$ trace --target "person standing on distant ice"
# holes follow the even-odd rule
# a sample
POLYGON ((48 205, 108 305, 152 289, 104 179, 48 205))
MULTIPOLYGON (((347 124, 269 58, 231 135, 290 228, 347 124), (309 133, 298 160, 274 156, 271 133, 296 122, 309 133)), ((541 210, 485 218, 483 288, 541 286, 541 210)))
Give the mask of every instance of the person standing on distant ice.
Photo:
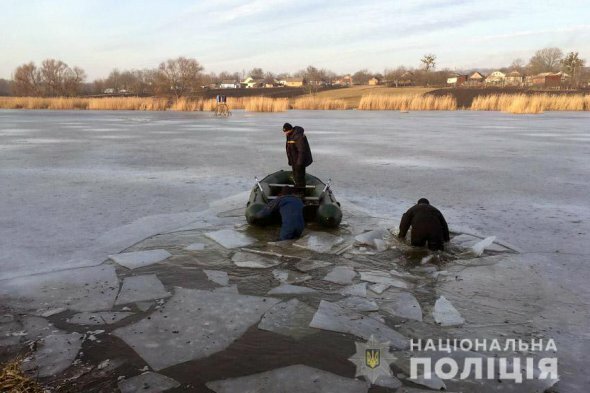
POLYGON ((409 209, 402 217, 399 227, 399 238, 405 238, 408 230, 412 226, 411 237, 411 242, 412 246, 424 247, 426 243, 429 249, 435 251, 444 249, 443 243, 450 240, 448 225, 444 217, 440 211, 431 205, 426 198, 420 198, 418 203, 409 209))
POLYGON ((292 167, 292 170, 295 186, 298 191, 304 194, 306 183, 305 179, 306 171, 306 167, 310 165, 313 161, 309 144, 302 127, 296 126, 294 127, 288 123, 283 124, 283 131, 286 136, 286 152, 288 160, 288 164, 292 167))

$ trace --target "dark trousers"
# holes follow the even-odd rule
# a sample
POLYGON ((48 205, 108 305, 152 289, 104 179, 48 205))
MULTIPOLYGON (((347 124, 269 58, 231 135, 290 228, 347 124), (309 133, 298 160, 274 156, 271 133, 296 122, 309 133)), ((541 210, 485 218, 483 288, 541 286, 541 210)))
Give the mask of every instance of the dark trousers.
POLYGON ((295 188, 302 189, 300 190, 305 191, 306 182, 305 179, 306 172, 305 171, 305 166, 301 165, 294 165, 292 166, 292 170, 295 186, 295 188))
POLYGON ((422 237, 416 238, 412 237, 411 242, 412 246, 419 247, 423 247, 428 243, 427 245, 428 249, 429 249, 433 251, 444 250, 444 244, 442 238, 438 239, 439 238, 434 238, 422 237))

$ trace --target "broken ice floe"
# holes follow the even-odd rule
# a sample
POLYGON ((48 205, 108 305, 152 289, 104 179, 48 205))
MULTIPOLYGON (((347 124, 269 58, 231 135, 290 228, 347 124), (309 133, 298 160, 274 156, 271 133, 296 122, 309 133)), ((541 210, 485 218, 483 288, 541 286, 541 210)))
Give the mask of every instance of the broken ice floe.
POLYGON ((223 271, 211 270, 203 270, 209 280, 214 282, 222 286, 227 286, 229 283, 229 277, 227 273, 228 272, 223 271))
POLYGON ((359 244, 367 245, 372 247, 380 251, 385 251, 388 246, 384 239, 390 237, 390 232, 386 229, 376 229, 360 234, 355 237, 355 241, 359 244))
POLYGON ((259 329, 270 331, 295 338, 300 338, 307 335, 316 333, 316 330, 308 327, 315 313, 315 309, 296 299, 292 299, 287 302, 279 303, 266 312, 258 326, 259 329))
POLYGON ((392 389, 397 389, 402 386, 402 384, 400 380, 395 377, 391 375, 381 375, 375 380, 374 385, 392 389))
POLYGON ((332 263, 326 261, 312 260, 305 260, 295 263, 295 267, 299 270, 303 272, 308 272, 314 270, 332 265, 332 263))
POLYGON ((118 305, 131 303, 135 302, 169 297, 171 295, 166 290, 161 282, 154 273, 149 275, 133 276, 125 278, 115 304, 118 305))
POLYGON ((481 256, 486 248, 490 248, 491 244, 492 245, 496 238, 495 236, 491 236, 484 239, 479 242, 478 242, 471 247, 471 251, 477 256, 481 256))
POLYGON ((168 251, 161 249, 155 250, 139 251, 123 253, 112 255, 108 257, 120 265, 129 269, 133 269, 151 265, 162 261, 172 256, 168 251))
POLYGON ((112 324, 116 323, 125 318, 134 314, 130 312, 98 312, 94 313, 88 312, 84 312, 73 315, 67 322, 71 324, 84 325, 97 325, 112 324))
POLYGON ((261 268, 263 269, 273 267, 278 265, 282 262, 277 258, 267 257, 262 255, 246 252, 238 251, 232 256, 232 261, 236 266, 244 268, 261 268))
POLYGON ((405 292, 401 292, 390 298, 379 302, 380 308, 381 310, 386 312, 391 315, 403 318, 411 319, 419 321, 422 321, 422 311, 420 305, 417 300, 412 294, 405 292))
POLYGON ((322 300, 318 309, 314 316, 310 326, 316 328, 351 334, 368 340, 372 334, 381 342, 389 341, 392 346, 398 349, 403 349, 408 347, 408 341, 404 336, 375 319, 350 311, 344 309, 336 304, 322 300))
POLYGON ((287 284, 284 283, 270 290, 266 295, 299 295, 314 294, 318 292, 314 289, 306 287, 287 284))
POLYGON ((355 296, 350 296, 336 302, 334 303, 345 309, 358 312, 364 312, 375 311, 379 310, 378 305, 372 300, 361 297, 355 296))
POLYGON ((408 289, 412 287, 412 285, 405 281, 396 277, 392 277, 389 273, 380 271, 368 271, 364 272, 360 272, 361 280, 371 282, 378 284, 382 284, 396 287, 401 288, 408 289))
POLYGON ((211 291, 175 288, 175 293, 161 309, 151 314, 150 319, 144 319, 134 324, 114 330, 113 334, 122 339, 138 353, 155 371, 194 359, 202 358, 223 350, 243 334, 249 327, 258 322, 261 316, 279 301, 278 299, 242 295, 216 290, 211 291))
POLYGON ((203 243, 193 243, 184 248, 184 250, 191 251, 197 251, 204 250, 206 245, 203 243))
POLYGON ((29 310, 38 315, 57 308, 66 308, 73 311, 93 311, 111 309, 115 300, 119 286, 119 282, 113 266, 102 265, 94 267, 74 269, 16 278, 9 280, 0 281, 0 294, 3 303, 17 309, 29 310))
POLYGON ((353 279, 356 275, 356 273, 352 267, 346 266, 335 266, 322 280, 340 284, 351 284, 353 279))
POLYGON ((153 304, 152 302, 148 301, 144 301, 140 302, 136 302, 136 305, 139 310, 143 312, 144 312, 150 309, 153 304))
POLYGON ((322 232, 314 232, 311 234, 307 235, 293 243, 293 245, 298 247, 307 249, 315 252, 322 253, 328 253, 332 251, 334 247, 342 243, 345 240, 341 237, 322 232))
POLYGON ((449 326, 460 325, 465 322, 460 314, 451 303, 444 296, 440 296, 435 303, 433 315, 435 322, 443 326, 449 326))
POLYGON ((326 392, 349 393, 366 393, 368 389, 366 383, 356 380, 336 375, 329 372, 302 365, 294 365, 286 367, 247 376, 217 381, 207 382, 207 387, 217 393, 273 393, 277 392, 286 393, 321 393, 326 392))
POLYGON ((257 240, 241 232, 231 229, 217 230, 219 231, 209 232, 205 233, 205 236, 213 240, 218 243, 225 248, 229 249, 248 246, 256 242, 257 240))
POLYGON ((367 296, 366 288, 367 284, 365 283, 358 283, 360 284, 356 284, 350 285, 342 289, 340 292, 341 295, 347 295, 365 297, 367 296))
POLYGON ((35 370, 35 375, 42 377, 46 377, 55 375, 63 371, 69 367, 76 357, 81 347, 82 341, 82 335, 78 333, 72 333, 68 334, 59 334, 46 336, 40 342, 37 350, 30 358, 23 362, 22 367, 24 371, 31 371, 35 370))
POLYGON ((451 243, 465 249, 471 249, 476 255, 482 245, 485 245, 485 249, 498 252, 503 252, 510 251, 509 249, 495 242, 496 238, 495 236, 485 238, 485 239, 467 234, 461 234, 456 236, 451 239, 451 243), (478 244, 481 244, 476 248, 474 247, 478 244))
POLYGON ((443 380, 442 380, 434 374, 428 373, 429 374, 419 375, 415 378, 411 378, 407 379, 412 382, 429 388, 438 391, 442 390, 446 390, 446 386, 443 380))
POLYGON ((180 383, 170 378, 160 374, 151 372, 147 372, 140 375, 123 380, 118 383, 119 390, 123 393, 135 393, 139 392, 146 393, 159 393, 174 388, 179 387, 180 383))
POLYGON ((310 280, 312 277, 308 275, 293 271, 280 269, 275 269, 272 273, 275 279, 283 283, 291 284, 295 284, 304 282, 310 280))

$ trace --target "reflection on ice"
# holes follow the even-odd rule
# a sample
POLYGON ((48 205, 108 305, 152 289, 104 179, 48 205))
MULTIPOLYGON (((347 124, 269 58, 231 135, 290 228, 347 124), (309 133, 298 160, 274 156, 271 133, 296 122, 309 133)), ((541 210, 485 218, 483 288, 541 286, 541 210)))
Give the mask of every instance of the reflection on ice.
POLYGON ((408 346, 408 341, 404 336, 375 319, 350 311, 344 309, 336 304, 322 300, 318 309, 310 325, 311 327, 345 333, 348 333, 368 340, 372 334, 381 342, 389 341, 392 346, 398 349, 402 349, 408 346))
POLYGON ((225 248, 229 249, 248 246, 256 242, 257 240, 241 232, 231 229, 217 230, 219 231, 209 232, 205 233, 205 236, 213 240, 218 243, 225 248))
POLYGON ((313 308, 302 302, 296 299, 292 299, 287 302, 277 304, 265 313, 261 321, 258 326, 259 329, 270 331, 295 338, 300 338, 307 335, 316 333, 316 331, 309 326, 315 312, 313 308))
POLYGON ((154 273, 149 275, 133 276, 125 278, 122 287, 115 304, 118 305, 148 300, 164 298, 171 296, 166 290, 161 282, 154 273))
POLYGON ((244 268, 256 268, 263 269, 273 267, 279 265, 281 262, 276 258, 267 257, 262 255, 246 252, 239 251, 234 254, 232 258, 232 261, 236 266, 244 268))
POLYGON ((335 266, 322 280, 340 284, 351 284, 353 280, 356 275, 356 273, 352 267, 346 266, 335 266))
POLYGON ((157 250, 153 250, 130 252, 111 255, 108 257, 120 265, 129 269, 133 269, 151 265, 162 261, 170 257, 171 255, 168 251, 161 249, 157 250))
POLYGON ((320 370, 303 365, 295 365, 247 376, 218 381, 208 382, 206 387, 218 393, 274 393, 278 392, 285 393, 321 393, 325 392, 344 393, 367 393, 367 386, 365 382, 339 376, 326 371, 320 370))
POLYGON ((160 374, 151 372, 147 372, 140 375, 123 380, 118 383, 119 390, 123 393, 135 393, 139 392, 146 393, 159 393, 180 386, 180 384, 175 380, 160 374))
POLYGON ((332 235, 328 233, 322 232, 314 232, 308 235, 307 235, 292 244, 295 246, 303 248, 320 253, 328 253, 332 251, 334 247, 342 243, 345 240, 341 237, 332 235))
POLYGON ((449 326, 460 325, 465 322, 460 314, 451 303, 444 296, 440 296, 435 303, 433 314, 434 320, 439 324, 443 326, 449 326))

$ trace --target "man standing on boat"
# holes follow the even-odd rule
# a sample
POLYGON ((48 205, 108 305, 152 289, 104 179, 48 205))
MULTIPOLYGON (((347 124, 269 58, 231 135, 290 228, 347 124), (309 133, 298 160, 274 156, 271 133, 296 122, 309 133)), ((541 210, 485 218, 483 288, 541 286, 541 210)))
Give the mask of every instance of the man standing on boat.
POLYGON ((292 167, 292 170, 295 186, 300 193, 304 194, 306 184, 305 177, 306 167, 310 165, 313 161, 308 141, 304 133, 304 128, 297 126, 293 127, 288 123, 283 124, 283 131, 286 136, 286 151, 288 160, 288 164, 292 167))
POLYGON ((265 206, 264 208, 254 215, 254 219, 261 219, 269 216, 278 211, 281 217, 281 227, 279 240, 283 240, 296 239, 300 237, 305 227, 303 212, 304 204, 299 196, 292 194, 297 191, 292 187, 284 186, 281 191, 280 195, 265 206))
POLYGON ((412 246, 424 247, 426 243, 429 249, 435 251, 444 249, 443 243, 450 240, 448 225, 442 213, 436 208, 430 205, 429 201, 425 198, 420 198, 418 203, 409 209, 402 217, 399 227, 399 238, 405 238, 410 226, 412 227, 411 236, 411 242, 412 246))

